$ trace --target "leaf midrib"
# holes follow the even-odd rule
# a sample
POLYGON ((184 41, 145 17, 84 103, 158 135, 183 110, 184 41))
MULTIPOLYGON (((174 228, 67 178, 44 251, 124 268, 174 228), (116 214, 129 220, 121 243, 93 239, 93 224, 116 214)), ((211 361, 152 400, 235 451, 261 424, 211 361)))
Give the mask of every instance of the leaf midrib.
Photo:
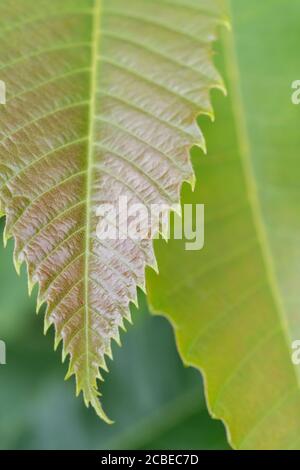
MULTIPOLYGON (((89 330, 90 326, 89 315, 89 269, 90 257, 91 223, 91 209, 94 153, 95 121, 96 94, 97 90, 98 64, 98 53, 100 34, 101 4, 101 0, 94 0, 93 19, 93 27, 91 41, 92 46, 91 67, 90 96, 89 128, 88 137, 87 173, 86 190, 86 227, 85 250, 84 288, 85 289, 84 298, 84 318, 85 340, 86 376, 85 381, 91 389, 90 376, 89 347, 89 330)), ((95 394, 92 390, 90 399, 95 394)))

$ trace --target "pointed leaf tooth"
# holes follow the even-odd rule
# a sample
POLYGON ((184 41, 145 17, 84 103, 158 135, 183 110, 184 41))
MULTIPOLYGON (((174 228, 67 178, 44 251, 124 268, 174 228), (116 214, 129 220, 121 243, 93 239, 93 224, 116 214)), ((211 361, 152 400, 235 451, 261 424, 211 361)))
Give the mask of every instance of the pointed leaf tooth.
POLYGON ((121 341, 119 330, 116 330, 114 333, 114 334, 112 338, 113 341, 117 343, 116 344, 120 347, 122 346, 121 341))
POLYGON ((49 318, 45 315, 44 322, 44 328, 43 332, 45 336, 46 336, 50 328, 53 324, 49 318))
MULTIPOLYGON (((62 337, 57 332, 55 328, 56 333, 55 331, 54 349, 55 352, 57 350, 59 346, 62 341, 62 337)), ((66 355, 64 349, 62 351, 62 361, 64 364, 66 357, 66 355)))

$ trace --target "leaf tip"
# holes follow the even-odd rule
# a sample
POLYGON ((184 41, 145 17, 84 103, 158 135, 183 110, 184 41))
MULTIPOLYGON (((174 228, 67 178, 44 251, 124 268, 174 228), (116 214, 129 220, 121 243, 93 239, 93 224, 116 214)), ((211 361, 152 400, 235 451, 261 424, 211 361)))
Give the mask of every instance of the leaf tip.
POLYGON ((108 417, 104 411, 98 397, 99 394, 96 392, 94 392, 91 397, 87 404, 88 408, 90 403, 91 405, 100 419, 107 423, 105 424, 113 425, 114 423, 115 422, 108 418, 108 417))

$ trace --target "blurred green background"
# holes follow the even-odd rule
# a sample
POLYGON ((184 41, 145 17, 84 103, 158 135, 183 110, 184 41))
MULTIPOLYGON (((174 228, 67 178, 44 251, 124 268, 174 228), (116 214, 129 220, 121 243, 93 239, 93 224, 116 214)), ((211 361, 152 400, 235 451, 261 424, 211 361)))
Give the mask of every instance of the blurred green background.
MULTIPOLYGON (((15 272, 12 261, 13 242, 5 250, 1 241, 0 256, 0 339, 6 341, 7 353, 7 365, 0 366, 0 449, 203 449, 227 449, 225 432, 222 424, 211 419, 206 410, 200 374, 196 370, 184 368, 177 353, 172 329, 165 319, 150 316, 144 295, 140 294, 140 310, 133 309, 134 326, 128 326, 128 333, 122 336, 123 348, 114 346, 114 361, 110 365, 110 371, 102 387, 104 407, 108 415, 117 422, 112 427, 102 423, 90 409, 86 409, 81 398, 75 398, 75 386, 73 380, 64 381, 67 365, 61 363, 61 350, 53 352, 53 331, 43 336, 43 315, 35 316, 35 296, 30 299, 27 292, 27 283, 25 269, 19 278, 15 272)), ((5 223, 1 220, 1 234, 5 223)))

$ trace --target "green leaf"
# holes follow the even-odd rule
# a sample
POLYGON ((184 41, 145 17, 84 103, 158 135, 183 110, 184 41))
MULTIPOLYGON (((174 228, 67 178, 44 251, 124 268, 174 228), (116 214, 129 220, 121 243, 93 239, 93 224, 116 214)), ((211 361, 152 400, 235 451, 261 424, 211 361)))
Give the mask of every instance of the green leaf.
POLYGON ((69 376, 76 374, 77 393, 83 392, 86 405, 92 405, 100 417, 108 421, 98 400, 97 380, 102 378, 99 368, 106 369, 106 356, 111 357, 111 340, 119 341, 119 328, 124 328, 124 319, 130 320, 129 302, 136 302, 136 286, 144 287, 144 267, 155 263, 151 239, 138 243, 131 239, 102 241, 95 235, 99 220, 96 214, 98 206, 105 202, 117 205, 120 196, 127 196, 129 204, 141 202, 147 205, 163 203, 169 206, 178 200, 182 182, 193 178, 188 149, 194 144, 204 148, 204 140, 194 118, 200 113, 212 115, 209 93, 212 87, 223 87, 219 76, 213 65, 211 48, 217 26, 222 18, 217 2, 209 0, 192 1, 168 0, 51 0, 7 0, 0 5, 0 77, 6 83, 7 104, 0 109, 1 136, 0 147, 0 204, 7 220, 5 238, 15 237, 15 264, 18 270, 24 261, 28 266, 30 291, 37 282, 39 286, 38 307, 47 302, 45 331, 53 324, 56 331, 55 347, 63 340, 63 357, 70 356, 69 376))
POLYGON ((292 364, 292 341, 299 338, 300 219, 299 214, 300 193, 299 134, 299 107, 291 104, 292 82, 299 77, 298 43, 300 6, 298 1, 283 2, 279 0, 242 2, 232 0, 233 34, 224 36, 223 49, 230 100, 216 97, 215 104, 217 123, 213 126, 201 126, 208 137, 208 156, 204 159, 195 151, 193 160, 198 181, 194 194, 185 186, 181 202, 206 203, 205 248, 200 252, 186 252, 183 242, 157 243, 156 250, 160 275, 149 273, 148 287, 153 308, 158 312, 164 312, 174 326, 179 350, 185 363, 200 368, 205 377, 207 400, 212 415, 225 421, 230 441, 236 449, 300 449, 300 408, 299 367, 292 364))

